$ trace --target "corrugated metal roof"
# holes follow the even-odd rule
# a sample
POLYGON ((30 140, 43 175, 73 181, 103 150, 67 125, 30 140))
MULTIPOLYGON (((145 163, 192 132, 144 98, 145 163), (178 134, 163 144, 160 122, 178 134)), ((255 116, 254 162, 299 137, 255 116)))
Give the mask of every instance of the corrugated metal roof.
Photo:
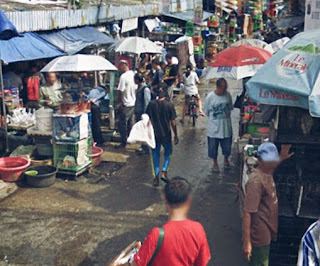
POLYGON ((63 9, 41 10, 36 10, 19 12, 15 11, 11 12, 5 12, 9 20, 12 21, 19 32, 47 30, 67 28, 88 25, 92 25, 103 22, 110 21, 119 20, 137 17, 141 17, 151 15, 158 15, 162 12, 161 4, 151 3, 147 4, 123 5, 116 5, 102 6, 100 9, 96 6, 91 6, 86 9, 71 10, 63 9))

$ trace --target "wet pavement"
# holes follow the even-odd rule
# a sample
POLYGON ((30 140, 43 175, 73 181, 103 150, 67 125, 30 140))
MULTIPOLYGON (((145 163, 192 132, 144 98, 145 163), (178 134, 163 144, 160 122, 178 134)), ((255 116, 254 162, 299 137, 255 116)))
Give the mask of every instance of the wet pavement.
MULTIPOLYGON (((0 230, 1 234, 0 251, 0 265, 104 265, 131 242, 135 240, 143 240, 147 233, 155 226, 161 226, 166 220, 166 212, 161 199, 161 189, 153 188, 151 184, 151 167, 149 155, 139 155, 134 152, 125 151, 130 156, 126 165, 103 162, 100 166, 76 181, 67 181, 59 179, 53 187, 43 189, 21 188, 14 194, 0 203, 0 230)), ((244 266, 241 251, 241 221, 236 186, 239 177, 236 151, 235 147, 231 160, 233 166, 231 170, 217 174, 212 173, 212 162, 207 158, 206 135, 205 129, 206 121, 205 117, 197 120, 197 127, 193 129, 191 122, 179 127, 180 142, 174 149, 170 171, 170 176, 181 176, 187 178, 194 187, 194 205, 190 216, 204 225, 212 252, 212 259, 209 265, 222 266, 244 266)), ((237 136, 237 111, 233 112, 234 136, 237 136)), ((203 100, 209 89, 202 89, 203 100)), ((178 111, 181 111, 181 100, 177 100, 178 111)), ((220 157, 221 168, 224 163, 220 157)), ((107 147, 108 151, 113 148, 107 147)))

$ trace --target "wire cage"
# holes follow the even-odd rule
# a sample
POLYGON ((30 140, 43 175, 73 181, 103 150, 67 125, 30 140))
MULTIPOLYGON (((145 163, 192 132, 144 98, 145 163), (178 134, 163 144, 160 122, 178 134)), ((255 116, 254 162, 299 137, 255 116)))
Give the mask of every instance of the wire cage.
POLYGON ((58 142, 73 142, 75 143, 92 135, 91 130, 91 119, 92 121, 91 113, 82 113, 77 115, 66 115, 54 114, 53 119, 53 139, 58 142))
POLYGON ((61 171, 76 172, 80 171, 86 167, 91 164, 92 160, 90 154, 92 154, 92 136, 87 138, 79 141, 75 143, 55 142, 53 143, 54 159, 54 165, 61 171))

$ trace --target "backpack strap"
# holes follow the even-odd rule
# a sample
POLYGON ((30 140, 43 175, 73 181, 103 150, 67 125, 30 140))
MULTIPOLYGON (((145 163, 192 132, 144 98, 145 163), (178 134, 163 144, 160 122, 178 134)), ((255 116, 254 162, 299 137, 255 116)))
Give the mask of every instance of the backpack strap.
POLYGON ((159 228, 159 236, 156 249, 151 259, 148 264, 148 266, 151 266, 161 247, 164 239, 164 235, 165 233, 163 228, 159 228))

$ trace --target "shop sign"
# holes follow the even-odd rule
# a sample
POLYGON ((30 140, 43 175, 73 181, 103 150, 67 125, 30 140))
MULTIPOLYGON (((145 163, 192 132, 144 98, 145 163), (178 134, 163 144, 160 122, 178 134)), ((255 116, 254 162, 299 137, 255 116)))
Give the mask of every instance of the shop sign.
POLYGON ((134 30, 138 28, 138 18, 130 18, 132 19, 127 19, 123 20, 122 24, 122 28, 121 33, 122 33, 134 30))
POLYGON ((310 30, 319 29, 320 25, 320 0, 307 0, 306 2, 305 21, 305 25, 304 30, 306 31, 310 30))

